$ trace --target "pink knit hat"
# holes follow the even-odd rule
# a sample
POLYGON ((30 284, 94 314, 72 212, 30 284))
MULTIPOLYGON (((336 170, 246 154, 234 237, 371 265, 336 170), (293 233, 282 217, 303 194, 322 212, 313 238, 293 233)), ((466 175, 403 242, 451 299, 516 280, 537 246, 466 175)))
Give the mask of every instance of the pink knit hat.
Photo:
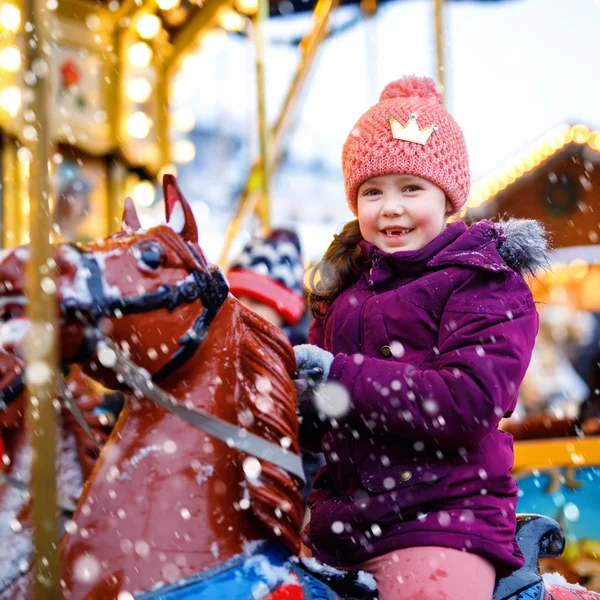
POLYGON ((353 214, 357 215, 357 195, 360 185, 365 181, 376 176, 395 173, 410 174, 426 179, 444 190, 456 213, 461 210, 467 201, 470 185, 469 163, 465 140, 460 128, 444 107, 443 100, 432 79, 410 76, 390 83, 382 92, 379 103, 369 109, 358 121, 345 142, 342 155, 342 167, 348 204, 353 214))

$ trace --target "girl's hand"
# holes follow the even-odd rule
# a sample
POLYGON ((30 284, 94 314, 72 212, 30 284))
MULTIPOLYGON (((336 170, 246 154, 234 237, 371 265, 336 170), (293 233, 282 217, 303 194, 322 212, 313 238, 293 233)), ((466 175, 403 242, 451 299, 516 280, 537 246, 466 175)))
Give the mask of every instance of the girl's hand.
POLYGON ((328 378, 331 365, 334 358, 333 354, 322 349, 317 346, 309 344, 294 346, 297 368, 296 379, 309 379, 316 383, 321 384, 326 382, 328 378))

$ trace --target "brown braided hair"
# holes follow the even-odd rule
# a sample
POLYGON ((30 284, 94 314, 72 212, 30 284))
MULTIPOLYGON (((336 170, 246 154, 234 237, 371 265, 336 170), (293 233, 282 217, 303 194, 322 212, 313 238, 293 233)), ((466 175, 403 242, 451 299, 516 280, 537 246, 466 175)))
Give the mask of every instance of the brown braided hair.
POLYGON ((352 285, 367 268, 369 263, 363 256, 359 244, 363 239, 357 219, 345 224, 340 233, 335 235, 333 240, 322 258, 307 274, 305 281, 305 289, 308 307, 314 318, 322 318, 328 308, 339 294, 352 285))

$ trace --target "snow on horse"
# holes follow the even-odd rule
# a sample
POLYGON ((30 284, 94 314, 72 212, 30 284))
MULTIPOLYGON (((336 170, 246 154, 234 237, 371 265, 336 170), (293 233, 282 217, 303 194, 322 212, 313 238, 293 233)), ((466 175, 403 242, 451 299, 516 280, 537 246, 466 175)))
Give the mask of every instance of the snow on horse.
MULTIPOLYGON (((0 598, 14 599, 18 597, 20 587, 27 584, 22 575, 29 569, 32 550, 31 498, 28 490, 31 468, 31 444, 28 425, 24 416, 25 400, 21 361, 12 354, 0 352, 0 454, 3 460, 0 493, 0 598)), ((59 504, 64 518, 68 518, 73 511, 82 489, 85 478, 90 474, 100 450, 92 441, 69 409, 65 408, 63 400, 60 415, 60 432, 57 442, 57 474, 60 497, 59 504)), ((102 395, 81 372, 78 368, 73 368, 67 379, 67 385, 89 429, 99 442, 105 441, 112 424, 110 415, 98 411, 102 401, 102 395)))
MULTIPOLYGON (((288 600, 333 599, 340 597, 374 597, 369 585, 354 586, 354 575, 316 567, 311 575, 297 558, 303 514, 296 394, 292 379, 296 364, 291 346, 282 332, 242 306, 230 294, 220 270, 209 266, 198 244, 197 228, 190 207, 180 193, 174 178, 167 176, 163 182, 167 223, 143 232, 131 201, 126 202, 122 231, 102 242, 56 246, 57 282, 61 360, 82 365, 86 372, 112 389, 125 382, 133 391, 88 481, 61 545, 63 597, 70 600, 93 598, 131 600, 211 598, 288 600), (336 585, 339 595, 323 584, 320 579, 336 585)), ((532 517, 520 521, 518 541, 527 550, 528 566, 513 576, 499 582, 495 598, 532 598, 569 597, 570 588, 553 586, 546 590, 537 570, 537 555, 559 553, 563 541, 557 524, 549 519, 532 517)), ((7 251, 0 260, 0 277, 6 284, 0 298, 2 306, 23 305, 25 251, 7 251)))

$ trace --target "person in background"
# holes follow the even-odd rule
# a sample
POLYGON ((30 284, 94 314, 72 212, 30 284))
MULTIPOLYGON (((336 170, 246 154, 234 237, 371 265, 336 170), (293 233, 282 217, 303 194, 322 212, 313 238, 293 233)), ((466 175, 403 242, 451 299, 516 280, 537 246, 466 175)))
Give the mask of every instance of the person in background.
MULTIPOLYGON (((303 293, 303 281, 304 271, 299 238, 294 231, 287 229, 275 229, 265 238, 254 238, 246 246, 240 255, 232 264, 227 274, 231 292, 242 304, 282 330, 290 340, 292 345, 307 343, 310 319, 303 293)), ((305 502, 316 472, 322 463, 322 456, 303 450, 302 455, 307 482, 303 492, 305 502)))

